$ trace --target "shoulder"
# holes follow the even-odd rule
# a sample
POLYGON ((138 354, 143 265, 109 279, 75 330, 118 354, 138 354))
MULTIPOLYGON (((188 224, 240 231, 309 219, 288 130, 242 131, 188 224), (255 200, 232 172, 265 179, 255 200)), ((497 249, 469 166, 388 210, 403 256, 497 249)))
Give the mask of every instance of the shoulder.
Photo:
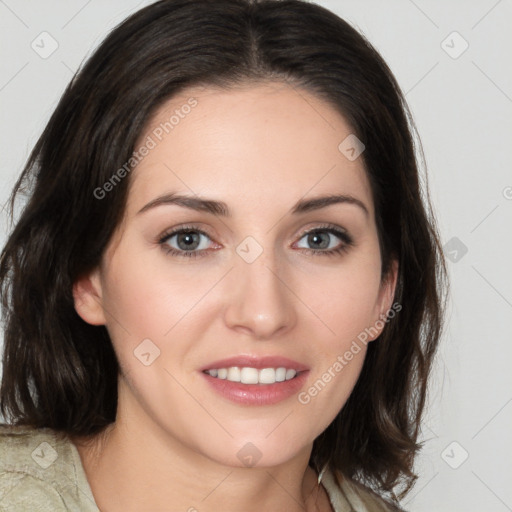
POLYGON ((345 510, 352 512, 405 512, 396 505, 389 502, 367 487, 355 481, 346 478, 338 472, 335 474, 330 471, 326 471, 322 479, 322 482, 328 491, 332 503, 336 512, 345 512, 345 510))
POLYGON ((0 511, 5 512, 15 511, 20 512, 37 510, 43 512, 57 512, 85 510, 98 511, 93 507, 82 508, 83 499, 91 492, 79 479, 80 474, 77 467, 77 451, 66 436, 51 429, 34 429, 30 427, 0 424, 0 489, 0 511))

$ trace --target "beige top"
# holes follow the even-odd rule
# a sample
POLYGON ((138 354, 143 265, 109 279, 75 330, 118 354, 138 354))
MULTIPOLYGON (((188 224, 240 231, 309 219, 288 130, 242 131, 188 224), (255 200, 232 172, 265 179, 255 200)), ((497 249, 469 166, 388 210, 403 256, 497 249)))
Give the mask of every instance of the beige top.
MULTIPOLYGON (((17 427, 0 424, 0 512, 100 512, 91 490, 77 449, 69 439, 57 437, 55 431, 47 428, 36 430, 29 427, 17 427)), ((322 478, 322 483, 328 495, 335 512, 381 512, 392 511, 380 499, 371 493, 345 481, 338 486, 332 473, 326 471, 322 478)))

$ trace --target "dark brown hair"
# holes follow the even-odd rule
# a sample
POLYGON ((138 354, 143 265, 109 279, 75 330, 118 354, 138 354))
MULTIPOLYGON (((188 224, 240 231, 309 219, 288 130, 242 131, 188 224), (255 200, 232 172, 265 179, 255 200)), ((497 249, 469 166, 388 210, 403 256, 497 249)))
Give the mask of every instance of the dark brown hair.
POLYGON ((416 155, 415 129, 403 96, 389 68, 368 41, 342 19, 320 6, 298 0, 162 0, 139 11, 113 30, 71 81, 31 155, 11 197, 11 213, 19 195, 27 191, 28 199, 1 255, 0 274, 5 330, 0 410, 14 424, 50 428, 76 436, 94 435, 116 419, 118 363, 105 327, 86 324, 75 311, 71 287, 77 278, 97 266, 124 210, 130 178, 119 181, 104 200, 95 194, 129 158, 148 120, 162 103, 193 84, 228 88, 258 81, 282 81, 325 100, 342 114, 366 148, 362 156, 372 189, 382 258, 382 277, 387 275, 393 257, 399 261, 399 275, 394 301, 403 308, 369 347, 360 378, 345 406, 325 431, 315 440, 310 462, 318 471, 328 463, 331 469, 387 495, 400 483, 406 491, 414 483, 413 460, 419 448, 418 433, 427 390, 427 380, 441 332, 446 272, 426 185, 422 188, 416 155))

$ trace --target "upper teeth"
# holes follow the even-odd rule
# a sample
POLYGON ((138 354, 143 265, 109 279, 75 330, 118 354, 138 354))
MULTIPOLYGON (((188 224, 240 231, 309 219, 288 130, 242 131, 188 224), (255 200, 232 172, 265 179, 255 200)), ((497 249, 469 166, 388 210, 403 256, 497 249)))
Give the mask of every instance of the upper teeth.
POLYGON ((248 367, 230 367, 228 368, 211 369, 206 371, 210 376, 235 382, 240 382, 244 384, 272 384, 276 382, 280 382, 294 378, 298 372, 293 369, 288 369, 284 367, 259 369, 248 367))

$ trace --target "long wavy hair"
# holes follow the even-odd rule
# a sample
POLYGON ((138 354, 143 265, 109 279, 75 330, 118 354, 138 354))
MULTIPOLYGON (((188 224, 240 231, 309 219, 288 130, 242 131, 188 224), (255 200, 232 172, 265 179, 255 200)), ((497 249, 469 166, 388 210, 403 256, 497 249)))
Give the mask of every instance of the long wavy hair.
POLYGON ((399 261, 398 280, 394 299, 403 309, 385 327, 378 340, 369 344, 362 372, 348 401, 328 428, 314 441, 310 464, 318 470, 328 465, 330 469, 390 497, 398 485, 404 496, 414 482, 413 460, 421 446, 418 435, 427 392, 427 382, 441 333, 445 300, 446 270, 426 183, 420 178, 421 147, 406 101, 390 69, 369 42, 349 24, 325 8, 300 0, 162 0, 138 11, 113 30, 72 79, 31 154, 10 198, 11 217, 20 196, 28 196, 0 257, 0 277, 4 327, 3 379, 0 390, 0 410, 11 424, 46 427, 75 436, 93 436, 116 420, 118 364, 106 327, 86 324, 75 311, 71 287, 78 277, 96 267, 124 211, 130 178, 120 180, 104 201, 95 194, 132 155, 136 143, 153 113, 165 102, 191 85, 230 87, 264 81, 282 81, 325 100, 342 115, 366 148, 362 156, 373 195, 384 279, 394 257, 399 261))

